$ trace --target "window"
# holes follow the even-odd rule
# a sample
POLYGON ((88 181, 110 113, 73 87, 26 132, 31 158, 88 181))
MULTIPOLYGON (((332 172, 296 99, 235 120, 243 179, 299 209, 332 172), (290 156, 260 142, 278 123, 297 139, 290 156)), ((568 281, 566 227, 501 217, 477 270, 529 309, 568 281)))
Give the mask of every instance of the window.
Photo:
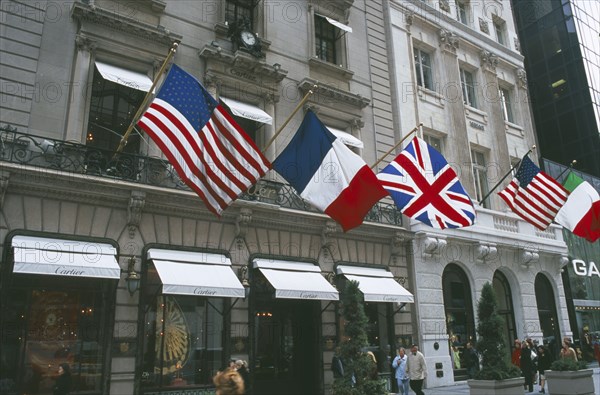
MULTIPOLYGON (((471 154, 473 166, 473 171, 477 201, 481 201, 483 197, 487 195, 489 191, 487 176, 487 167, 484 154, 478 151, 472 150, 471 154)), ((485 200, 482 205, 486 208, 489 208, 489 200, 485 200)))
POLYGON ((418 48, 414 48, 415 69, 416 73, 417 83, 420 86, 433 91, 432 71, 432 67, 431 63, 430 54, 418 48))
POLYGON ((110 302, 115 291, 115 284, 110 280, 105 280, 56 276, 15 274, 10 283, 5 280, 4 286, 10 286, 5 296, 11 303, 3 303, 1 332, 2 368, 0 372, 1 388, 6 389, 15 394, 50 394, 54 385, 59 364, 66 363, 70 365, 72 381, 72 394, 90 393, 97 394, 109 392, 104 387, 106 375, 110 373, 105 369, 104 364, 112 330, 108 330, 109 312, 114 310, 114 301, 110 302), (12 385, 14 392, 10 391, 12 385))
POLYGON ((430 135, 425 134, 423 137, 426 143, 435 148, 438 152, 443 153, 442 150, 442 143, 441 139, 430 135))
POLYGON ((460 71, 461 84, 464 103, 469 106, 477 108, 476 102, 475 88, 473 76, 471 73, 461 68, 460 71))
POLYGON ((336 48, 337 36, 338 30, 335 26, 328 22, 326 18, 319 15, 315 15, 315 33, 316 55, 319 59, 334 64, 338 64, 338 60, 336 48))
POLYGON ((224 365, 225 357, 223 348, 224 328, 224 319, 220 312, 224 311, 224 298, 208 298, 196 296, 172 295, 162 295, 159 291, 162 286, 154 265, 148 267, 148 284, 145 285, 143 350, 141 382, 143 392, 159 392, 167 388, 211 385, 213 375, 224 365))
POLYGON ((503 119, 508 122, 514 123, 514 118, 512 108, 511 98, 509 90, 505 88, 499 88, 499 96, 502 109, 503 119))
POLYGON ((493 24, 495 29, 496 37, 498 43, 504 46, 506 46, 506 26, 504 21, 498 20, 494 20, 493 24))
POLYGON ((467 4, 463 2, 457 1, 457 20, 463 24, 468 26, 469 25, 468 20, 468 4, 467 4))
MULTIPOLYGON (((106 151, 106 155, 111 156, 115 152, 133 117, 144 99, 146 92, 104 79, 96 67, 93 81, 86 143, 88 146, 106 151)), ((129 153, 139 153, 140 139, 138 134, 132 133, 129 137, 127 143, 123 151, 129 153)))
POLYGON ((227 0, 226 3, 225 15, 225 19, 229 24, 238 22, 241 20, 245 21, 250 29, 250 30, 254 31, 254 12, 255 0, 227 0))

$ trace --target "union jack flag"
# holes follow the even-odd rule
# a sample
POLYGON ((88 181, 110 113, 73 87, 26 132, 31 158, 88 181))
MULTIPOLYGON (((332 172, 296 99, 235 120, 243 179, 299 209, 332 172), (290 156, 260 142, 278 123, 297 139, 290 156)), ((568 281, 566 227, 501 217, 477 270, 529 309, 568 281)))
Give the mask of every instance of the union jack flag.
POLYGON ((474 224, 475 218, 475 210, 471 200, 458 179, 455 172, 440 153, 420 138, 415 137, 405 149, 386 167, 377 176, 385 189, 389 192, 398 208, 407 216, 439 229, 467 227, 474 224))

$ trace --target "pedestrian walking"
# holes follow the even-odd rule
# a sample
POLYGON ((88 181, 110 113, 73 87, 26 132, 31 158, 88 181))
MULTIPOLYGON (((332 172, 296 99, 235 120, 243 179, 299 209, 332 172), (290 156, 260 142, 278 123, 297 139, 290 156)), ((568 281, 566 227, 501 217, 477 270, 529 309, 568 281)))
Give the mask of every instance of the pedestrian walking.
POLYGON ((414 391, 416 395, 424 395, 424 392, 422 390, 423 382, 426 377, 427 373, 427 369, 425 360, 423 354, 418 350, 418 346, 414 343, 411 348, 411 352, 408 356, 406 370, 408 374, 409 378, 409 382, 410 388, 414 391))
POLYGON ((549 354, 544 346, 538 346, 538 367, 540 390, 539 392, 543 394, 545 393, 545 371, 550 369, 551 359, 549 354))
POLYGON ((395 377, 397 381, 398 386, 400 395, 409 395, 409 377, 407 373, 406 368, 408 358, 403 347, 399 347, 397 355, 392 362, 392 366, 395 370, 395 377))
POLYGON ((466 344, 465 359, 467 372, 469 379, 473 379, 475 375, 479 370, 480 366, 479 365, 479 356, 477 352, 473 347, 472 341, 466 344))

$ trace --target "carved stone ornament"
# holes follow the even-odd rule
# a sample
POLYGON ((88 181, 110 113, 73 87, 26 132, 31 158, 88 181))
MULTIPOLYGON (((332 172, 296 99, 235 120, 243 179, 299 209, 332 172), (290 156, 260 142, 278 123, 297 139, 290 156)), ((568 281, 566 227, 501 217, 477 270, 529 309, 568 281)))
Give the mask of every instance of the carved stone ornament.
POLYGON ((475 258, 476 262, 482 264, 493 261, 493 260, 497 259, 498 255, 498 251, 496 245, 490 244, 481 243, 476 247, 476 251, 475 258))
POLYGON ((524 268, 528 268, 529 266, 538 262, 539 262, 539 254, 536 250, 530 249, 524 249, 521 251, 520 258, 520 263, 524 268))
POLYGON ((490 33, 488 22, 481 18, 479 18, 479 23, 480 31, 484 33, 489 35, 490 33))
POLYGON ((236 218, 235 223, 236 228, 235 233, 236 239, 241 241, 246 237, 248 227, 252 220, 252 215, 253 213, 251 209, 246 208, 242 208, 236 218))
POLYGON ((439 8, 442 10, 446 12, 450 12, 450 5, 448 0, 439 0, 439 8))
POLYGON ((439 29, 439 42, 441 47, 446 50, 450 52, 455 53, 459 47, 459 40, 458 36, 454 33, 444 29, 439 29))
POLYGON ((446 247, 447 243, 446 239, 435 237, 426 237, 423 242, 423 255, 426 257, 432 257, 435 255, 439 255, 444 248, 446 247))
POLYGON ((514 46, 516 51, 520 53, 521 53, 521 50, 520 43, 517 37, 515 37, 514 40, 514 46))
POLYGON ((488 71, 494 73, 496 73, 496 69, 499 62, 499 61, 498 57, 494 54, 486 50, 481 50, 480 54, 481 64, 482 68, 483 68, 488 71))
POLYGON ((526 72, 523 68, 519 68, 516 72, 517 80, 518 82, 518 86, 523 89, 527 89, 528 85, 527 76, 526 72))
POLYGON ((410 11, 408 11, 403 15, 405 15, 405 19, 407 27, 409 27, 413 24, 414 20, 414 12, 410 11))
POLYGON ((10 174, 9 172, 3 172, 5 171, 1 172, 0 173, 0 209, 4 209, 3 208, 4 197, 7 189, 8 189, 10 174))
POLYGON ((75 39, 76 45, 78 50, 81 51, 93 52, 97 47, 97 43, 96 41, 89 38, 84 35, 78 34, 75 39))
POLYGON ((327 221, 324 226, 321 233, 321 244, 322 248, 326 250, 331 248, 334 244, 332 239, 334 234, 338 232, 338 224, 333 221, 327 221))
POLYGON ((400 232, 395 232, 391 240, 391 254, 395 257, 402 254, 404 251, 405 242, 407 241, 403 234, 400 232))
POLYGON ((145 193, 138 191, 132 191, 131 196, 128 207, 128 222, 127 222, 129 233, 130 238, 134 238, 136 230, 138 229, 140 222, 144 205, 145 205, 145 193))

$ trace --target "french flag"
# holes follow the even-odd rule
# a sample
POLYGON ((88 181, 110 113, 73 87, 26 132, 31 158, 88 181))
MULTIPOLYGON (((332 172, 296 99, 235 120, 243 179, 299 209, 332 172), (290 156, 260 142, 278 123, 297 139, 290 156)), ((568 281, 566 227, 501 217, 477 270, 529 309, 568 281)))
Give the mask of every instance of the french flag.
POLYGON ((365 216, 375 203, 388 194, 382 186, 373 172, 361 158, 347 147, 326 128, 313 112, 308 110, 297 132, 288 145, 273 163, 273 168, 295 188, 302 198, 334 219, 346 231, 358 226, 362 223, 365 216))

